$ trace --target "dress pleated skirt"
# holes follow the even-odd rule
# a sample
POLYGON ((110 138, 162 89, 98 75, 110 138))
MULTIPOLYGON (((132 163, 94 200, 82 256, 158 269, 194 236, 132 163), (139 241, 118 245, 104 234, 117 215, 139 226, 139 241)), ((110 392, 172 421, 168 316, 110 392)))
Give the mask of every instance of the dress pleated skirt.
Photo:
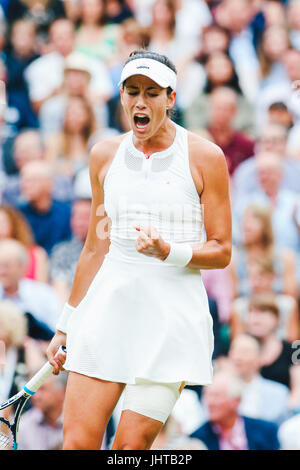
POLYGON ((73 313, 68 325, 67 336, 67 360, 64 369, 104 380, 132 384, 136 383, 136 379, 144 379, 164 383, 185 381, 187 385, 203 384, 208 385, 212 380, 213 327, 206 294, 200 271, 188 268, 182 268, 161 263, 157 264, 128 262, 115 259, 108 254, 90 286, 86 295, 73 313))

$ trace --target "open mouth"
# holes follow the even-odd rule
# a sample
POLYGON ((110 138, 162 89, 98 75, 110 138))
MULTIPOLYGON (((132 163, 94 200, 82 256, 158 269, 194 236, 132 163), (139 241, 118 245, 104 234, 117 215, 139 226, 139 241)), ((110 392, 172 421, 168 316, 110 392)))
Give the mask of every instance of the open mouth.
POLYGON ((149 124, 150 120, 148 116, 141 114, 136 114, 134 117, 134 119, 135 125, 137 129, 143 129, 149 124))

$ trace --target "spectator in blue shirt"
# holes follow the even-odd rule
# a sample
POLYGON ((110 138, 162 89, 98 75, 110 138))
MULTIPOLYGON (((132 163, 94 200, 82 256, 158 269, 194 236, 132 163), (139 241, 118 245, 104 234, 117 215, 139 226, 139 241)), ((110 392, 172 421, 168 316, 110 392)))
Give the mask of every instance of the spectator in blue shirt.
POLYGON ((26 164, 22 169, 21 174, 21 191, 27 202, 19 206, 19 208, 29 223, 31 227, 37 244, 42 246, 49 255, 54 245, 60 242, 71 238, 71 229, 70 225, 71 209, 69 203, 55 200, 52 195, 53 187, 53 175, 51 167, 46 161, 35 161, 26 164))

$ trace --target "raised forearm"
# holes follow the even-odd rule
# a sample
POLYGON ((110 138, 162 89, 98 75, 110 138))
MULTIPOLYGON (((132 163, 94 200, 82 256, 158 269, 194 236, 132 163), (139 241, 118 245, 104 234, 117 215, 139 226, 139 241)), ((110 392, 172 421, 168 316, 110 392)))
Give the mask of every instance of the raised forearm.
POLYGON ((165 242, 154 227, 136 226, 139 235, 136 241, 136 250, 146 256, 158 258, 164 262, 178 265, 179 266, 187 266, 196 269, 220 269, 224 268, 230 263, 231 257, 231 238, 227 241, 218 242, 217 240, 212 240, 196 245, 172 243, 165 242))
POLYGON ((215 240, 211 240, 201 244, 193 246, 193 255, 188 267, 196 269, 222 269, 226 267, 230 262, 231 258, 231 242, 221 243, 215 240))

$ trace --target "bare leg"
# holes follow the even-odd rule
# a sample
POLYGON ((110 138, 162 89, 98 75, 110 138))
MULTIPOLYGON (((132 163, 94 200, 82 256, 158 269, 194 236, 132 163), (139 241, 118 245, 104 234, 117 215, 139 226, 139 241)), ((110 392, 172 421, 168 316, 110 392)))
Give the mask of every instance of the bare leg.
POLYGON ((148 450, 159 432, 163 426, 163 423, 157 420, 145 416, 130 410, 123 410, 117 430, 112 448, 112 450, 148 450))
POLYGON ((98 450, 101 445, 107 424, 126 384, 105 381, 85 376, 71 371, 69 374, 65 400, 64 417, 64 444, 63 448, 66 450, 98 450))

